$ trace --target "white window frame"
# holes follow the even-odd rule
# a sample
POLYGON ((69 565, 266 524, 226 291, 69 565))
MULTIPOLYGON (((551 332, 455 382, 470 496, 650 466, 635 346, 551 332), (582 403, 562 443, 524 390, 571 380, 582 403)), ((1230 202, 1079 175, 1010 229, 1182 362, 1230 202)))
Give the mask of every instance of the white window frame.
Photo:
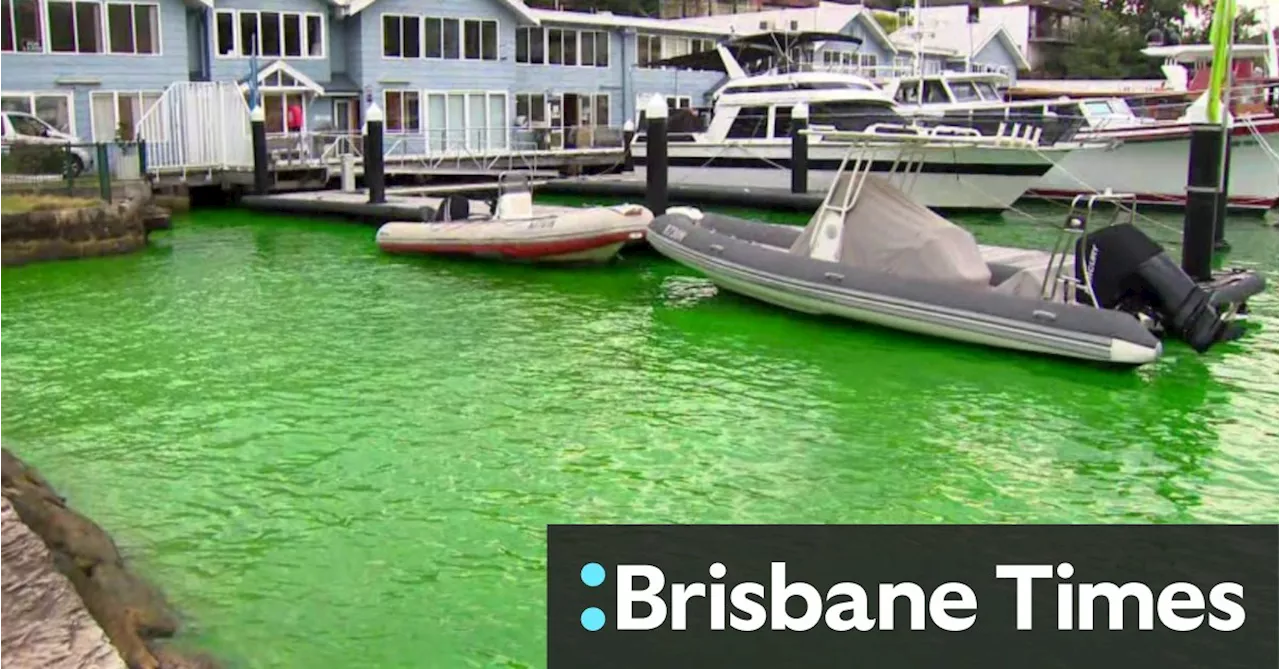
POLYGON ((57 97, 65 99, 67 103, 69 129, 68 134, 78 137, 74 94, 70 92, 58 91, 0 91, 0 98, 27 98, 29 113, 40 118, 36 111, 36 98, 57 97))
MULTIPOLYGON (((107 0, 102 11, 102 26, 104 42, 104 50, 102 55, 119 56, 156 57, 163 55, 163 20, 162 9, 159 2, 151 0, 107 0), (111 49, 110 38, 110 9, 112 5, 145 6, 155 7, 156 19, 155 51, 151 53, 140 53, 136 52, 137 40, 137 32, 136 13, 134 24, 134 52, 116 52, 111 49)), ((44 25, 46 49, 48 48, 48 24, 44 25)), ((41 5, 47 4, 42 0, 41 5)), ((86 54, 90 55, 101 55, 99 54, 86 54)))
MULTIPOLYGON (((163 97, 164 90, 112 90, 108 91, 90 91, 89 109, 90 115, 90 126, 92 141, 107 143, 116 141, 116 132, 119 126, 118 108, 120 96, 130 96, 138 98, 139 116, 139 121, 145 116, 148 110, 142 101, 144 95, 156 97, 155 104, 159 104, 163 97), (97 126, 94 113, 94 99, 102 96, 111 96, 113 118, 117 121, 108 136, 99 137, 100 130, 97 126)), ((151 138, 147 141, 167 141, 168 123, 161 123, 162 134, 161 138, 151 138)), ((136 134, 137 129, 135 126, 135 137, 125 141, 137 141, 136 134)))
POLYGON ((420 103, 422 107, 420 121, 424 134, 437 130, 431 126, 429 97, 434 95, 445 97, 444 152, 464 150, 469 151, 507 151, 510 147, 511 131, 514 127, 514 96, 523 95, 547 95, 542 93, 513 94, 505 90, 459 90, 423 89, 420 93, 420 103), (502 98, 505 114, 505 127, 501 129, 503 139, 498 147, 489 148, 489 133, 495 129, 488 126, 489 120, 488 114, 490 99, 495 97, 502 98), (473 129, 470 125, 472 96, 482 96, 485 115, 484 136, 480 147, 472 146, 473 129), (448 96, 463 96, 463 120, 460 126, 453 125, 449 112, 448 96), (462 142, 459 148, 457 143, 451 140, 454 132, 462 132, 462 142))
POLYGON ((520 92, 514 94, 514 104, 512 118, 513 125, 518 116, 519 98, 527 98, 526 108, 530 110, 530 118, 527 119, 527 128, 550 128, 550 107, 549 100, 552 95, 542 91, 534 92, 520 92), (541 113, 542 119, 536 122, 532 117, 532 110, 534 106, 534 97, 542 97, 541 113))
MULTIPOLYGON (((216 9, 214 13, 214 21, 209 31, 212 50, 215 59, 247 59, 251 57, 242 53, 243 42, 241 32, 241 14, 256 14, 257 31, 261 35, 262 13, 274 13, 281 16, 279 23, 281 55, 269 55, 261 53, 261 43, 257 44, 260 58, 276 58, 290 60, 322 60, 328 58, 329 34, 327 17, 323 13, 290 11, 266 10, 216 9), (283 15, 299 15, 300 39, 303 56, 285 56, 284 24, 283 15), (221 14, 233 16, 232 33, 232 48, 229 54, 220 53, 218 39, 218 18, 221 14), (309 49, 309 36, 308 17, 320 18, 320 54, 311 56, 309 49)), ((381 21, 377 29, 381 32, 381 21)))
MULTIPOLYGON (((72 52, 60 51, 53 51, 51 43, 52 36, 50 28, 49 13, 49 0, 38 0, 41 20, 41 38, 44 43, 44 53, 60 56, 90 56, 113 55, 117 56, 136 55, 148 56, 157 54, 142 54, 114 53, 109 51, 107 23, 107 4, 129 4, 127 3, 108 3, 101 0, 51 0, 73 5, 72 31, 77 50, 72 52), (98 36, 100 51, 94 52, 79 52, 79 32, 77 28, 78 17, 73 6, 77 4, 97 5, 99 9, 99 25, 98 36)), ((139 2, 134 4, 154 4, 156 3, 139 2)), ((157 5, 157 19, 159 19, 159 9, 157 5)), ((157 35, 157 48, 159 43, 157 35)))
MULTIPOLYGON (((513 60, 517 66, 536 66, 569 67, 592 69, 606 69, 611 67, 613 61, 612 48, 612 32, 607 30, 569 28, 565 27, 544 25, 536 27, 518 27, 517 31, 524 30, 531 38, 534 30, 540 31, 543 57, 542 62, 520 62, 518 47, 514 47, 513 60), (550 62, 550 30, 556 30, 563 34, 572 34, 575 47, 576 62, 572 64, 550 62), (591 64, 583 64, 582 51, 582 36, 586 33, 592 33, 597 40, 601 34, 605 36, 605 55, 608 62, 604 64, 595 63, 591 64)), ((565 42, 562 38, 561 47, 562 61, 564 52, 563 46, 565 42)), ((594 41, 592 59, 595 59, 594 41)))
POLYGON ((425 104, 425 94, 422 90, 410 88, 387 88, 382 91, 382 100, 384 119, 388 116, 386 111, 389 107, 387 96, 391 93, 397 93, 401 95, 401 105, 400 110, 401 126, 406 115, 407 108, 404 103, 404 94, 413 93, 418 96, 417 102, 418 112, 417 116, 418 122, 418 129, 407 130, 402 128, 394 130, 386 128, 386 133, 390 135, 403 136, 410 136, 424 134, 426 129, 425 104))
MULTIPOLYGON (((164 55, 163 30, 164 15, 161 3, 156 0, 69 0, 73 4, 77 2, 99 5, 99 39, 102 50, 98 52, 52 52, 48 0, 35 0, 40 24, 39 31, 40 49, 27 51, 18 47, 14 16, 16 1, 11 1, 9 5, 10 24, 15 30, 13 37, 14 49, 2 53, 55 55, 61 57, 96 56, 135 57, 156 57, 164 55), (155 7, 156 16, 154 41, 154 52, 138 53, 136 48, 137 23, 134 21, 134 52, 115 52, 110 49, 109 8, 114 5, 146 6, 155 7)), ((76 30, 76 41, 78 46, 79 35, 76 30)))
POLYGON ((378 28, 379 32, 379 42, 381 58, 385 60, 419 60, 425 58, 426 49, 425 38, 425 16, 414 14, 392 13, 385 13, 380 16, 378 28), (401 37, 400 56, 386 56, 386 34, 384 26, 387 18, 396 18, 400 20, 400 33, 401 37), (404 56, 404 22, 405 18, 414 18, 418 20, 418 35, 419 55, 415 57, 404 56))
POLYGON ((654 62, 663 60, 664 47, 665 41, 662 35, 651 33, 637 33, 636 66, 645 69, 663 69, 653 65, 654 62), (641 64, 640 55, 640 45, 642 39, 649 43, 649 48, 645 50, 650 56, 650 64, 641 64), (658 40, 657 59, 653 58, 652 51, 652 40, 658 40))

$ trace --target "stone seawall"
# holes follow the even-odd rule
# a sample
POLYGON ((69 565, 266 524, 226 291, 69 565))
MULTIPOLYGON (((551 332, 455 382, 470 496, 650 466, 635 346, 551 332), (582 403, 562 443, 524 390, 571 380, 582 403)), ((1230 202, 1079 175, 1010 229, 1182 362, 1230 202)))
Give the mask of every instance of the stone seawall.
POLYGON ((34 470, 4 448, 0 450, 3 503, 3 664, 8 667, 128 667, 132 669, 211 669, 217 665, 208 657, 186 655, 160 643, 177 632, 180 622, 159 591, 129 570, 112 539, 96 524, 67 506, 66 501, 34 470))
POLYGON ((124 202, 76 208, 38 210, 0 215, 0 240, 4 266, 20 265, 36 261, 58 260, 128 253, 145 248, 150 230, 168 227, 167 213, 149 205, 149 195, 140 194, 124 202))

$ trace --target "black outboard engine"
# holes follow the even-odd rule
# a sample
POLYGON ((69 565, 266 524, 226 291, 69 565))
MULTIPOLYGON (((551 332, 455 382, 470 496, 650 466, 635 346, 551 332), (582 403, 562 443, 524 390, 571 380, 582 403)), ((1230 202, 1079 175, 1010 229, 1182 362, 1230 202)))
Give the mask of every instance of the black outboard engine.
POLYGON ((458 195, 449 195, 444 198, 436 212, 434 222, 447 222, 468 221, 470 214, 470 201, 465 197, 458 195))
POLYGON ((1100 307, 1108 309, 1119 307, 1127 311, 1138 312, 1149 306, 1155 310, 1166 330, 1189 344, 1198 352, 1203 353, 1215 343, 1238 334, 1223 321, 1210 302, 1212 296, 1202 289, 1166 254, 1161 246, 1131 224, 1125 223, 1101 228, 1082 237, 1076 245, 1075 270, 1077 278, 1082 282, 1092 276, 1092 289, 1100 307))

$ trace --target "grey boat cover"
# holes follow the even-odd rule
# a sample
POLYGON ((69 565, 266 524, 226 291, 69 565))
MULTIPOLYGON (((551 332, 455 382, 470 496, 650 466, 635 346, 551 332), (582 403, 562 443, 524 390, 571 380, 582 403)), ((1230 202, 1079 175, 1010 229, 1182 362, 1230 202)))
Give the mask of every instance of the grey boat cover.
MULTIPOLYGON (((868 174, 853 208, 840 220, 839 210, 824 205, 814 216, 790 249, 791 253, 904 278, 934 281, 990 289, 991 273, 978 245, 970 233, 909 198, 904 192, 881 177, 868 174)), ((853 182, 854 175, 846 172, 841 174, 829 197, 828 203, 845 202, 844 194, 853 182)))

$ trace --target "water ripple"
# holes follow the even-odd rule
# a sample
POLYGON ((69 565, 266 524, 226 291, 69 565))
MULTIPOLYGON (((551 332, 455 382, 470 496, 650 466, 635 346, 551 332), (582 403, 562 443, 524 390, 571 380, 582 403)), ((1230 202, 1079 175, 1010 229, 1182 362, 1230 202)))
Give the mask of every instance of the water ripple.
MULTIPOLYGON (((1251 221, 1233 222, 1227 233, 1244 261, 1257 263, 1274 287, 1256 301, 1250 336, 1200 356, 1177 344, 1151 369, 1116 373, 798 316, 718 291, 709 282, 660 259, 633 257, 613 268, 563 270, 386 257, 376 252, 367 227, 283 219, 257 220, 231 212, 203 214, 162 235, 144 255, 4 269, 4 439, 107 527, 193 617, 203 645, 252 667, 417 666, 536 667, 544 662, 544 532, 553 522, 1276 522, 1279 367, 1276 233, 1251 221)), ((1051 233, 1005 221, 978 227, 981 240, 1048 244, 1051 233)))

